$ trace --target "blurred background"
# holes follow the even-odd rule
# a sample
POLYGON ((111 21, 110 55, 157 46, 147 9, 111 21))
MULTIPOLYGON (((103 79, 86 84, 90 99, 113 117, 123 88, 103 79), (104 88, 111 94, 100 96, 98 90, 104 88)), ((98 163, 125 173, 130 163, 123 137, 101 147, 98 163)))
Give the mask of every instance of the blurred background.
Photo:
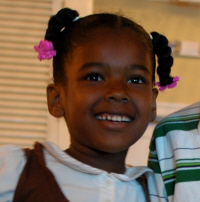
POLYGON ((123 15, 134 20, 145 28, 147 32, 156 31, 167 36, 171 45, 174 49, 174 64, 172 71, 172 76, 180 76, 181 79, 176 88, 160 92, 158 99, 158 116, 154 123, 150 124, 145 134, 136 144, 132 146, 128 154, 127 163, 133 165, 146 165, 149 143, 154 127, 159 120, 171 113, 184 107, 200 100, 199 88, 200 84, 199 76, 200 72, 200 28, 199 24, 200 20, 200 1, 161 0, 159 1, 145 0, 61 0, 0 0, 0 145, 11 144, 16 144, 22 147, 31 147, 35 141, 52 141, 63 149, 69 146, 69 137, 67 129, 63 119, 56 119, 48 114, 46 102, 46 87, 51 81, 51 61, 45 61, 39 62, 37 59, 37 53, 33 51, 33 46, 38 44, 40 40, 44 38, 46 28, 49 17, 63 7, 69 7, 78 10, 81 16, 99 12, 119 12, 123 15))

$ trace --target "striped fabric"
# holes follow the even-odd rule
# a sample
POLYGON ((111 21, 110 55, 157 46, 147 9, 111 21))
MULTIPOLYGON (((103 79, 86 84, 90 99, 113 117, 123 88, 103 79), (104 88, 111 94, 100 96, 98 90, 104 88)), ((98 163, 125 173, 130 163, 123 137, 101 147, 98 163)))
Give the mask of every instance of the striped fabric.
POLYGON ((151 142, 150 147, 150 152, 149 157, 148 166, 153 169, 156 174, 158 180, 160 180, 160 185, 165 187, 166 192, 168 196, 168 201, 178 201, 182 202, 187 201, 200 201, 200 127, 199 121, 200 119, 200 102, 198 102, 170 115, 160 122, 155 129, 151 142))

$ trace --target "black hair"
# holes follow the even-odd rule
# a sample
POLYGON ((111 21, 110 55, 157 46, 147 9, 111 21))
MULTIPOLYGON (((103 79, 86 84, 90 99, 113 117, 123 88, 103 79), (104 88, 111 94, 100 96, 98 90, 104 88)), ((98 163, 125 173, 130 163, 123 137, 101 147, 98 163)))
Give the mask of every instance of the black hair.
POLYGON ((153 76, 152 80, 155 81, 155 74, 156 64, 155 55, 157 55, 157 64, 158 62, 157 72, 160 81, 160 85, 163 86, 173 83, 173 78, 170 76, 171 68, 173 64, 173 58, 171 55, 171 49, 168 45, 168 41, 166 37, 156 32, 151 33, 153 39, 151 40, 149 35, 143 28, 143 27, 129 19, 122 16, 116 14, 106 13, 95 14, 87 16, 75 21, 74 19, 79 16, 78 12, 74 10, 67 8, 63 8, 55 15, 51 17, 48 24, 48 28, 46 32, 45 39, 52 42, 57 53, 53 60, 53 75, 55 83, 63 82, 65 79, 65 70, 64 66, 66 62, 70 60, 70 55, 75 47, 82 43, 82 44, 87 42, 94 31, 100 28, 120 29, 127 28, 131 29, 138 34, 139 39, 152 58, 153 76))

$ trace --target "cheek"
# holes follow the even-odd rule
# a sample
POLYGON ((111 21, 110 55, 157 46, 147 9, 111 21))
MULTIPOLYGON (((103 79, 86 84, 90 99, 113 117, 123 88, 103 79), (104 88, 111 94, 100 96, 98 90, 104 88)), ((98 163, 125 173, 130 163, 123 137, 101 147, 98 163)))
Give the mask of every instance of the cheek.
POLYGON ((74 89, 75 88, 71 89, 70 89, 67 94, 66 105, 66 116, 68 116, 70 118, 76 119, 79 117, 81 117, 77 120, 79 120, 84 116, 89 115, 95 105, 97 101, 98 97, 97 93, 92 91, 88 90, 87 91, 82 88, 74 89))
POLYGON ((149 116, 150 117, 151 117, 153 102, 153 96, 152 91, 147 91, 147 92, 143 94, 143 96, 139 99, 138 100, 138 107, 143 116, 146 117, 147 121, 149 116))

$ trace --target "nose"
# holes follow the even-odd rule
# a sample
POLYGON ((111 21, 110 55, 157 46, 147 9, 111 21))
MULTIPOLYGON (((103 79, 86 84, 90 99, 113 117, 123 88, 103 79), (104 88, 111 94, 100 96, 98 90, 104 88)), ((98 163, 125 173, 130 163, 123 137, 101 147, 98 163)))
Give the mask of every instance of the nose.
POLYGON ((122 82, 112 82, 112 84, 110 83, 107 87, 106 91, 105 96, 104 95, 106 101, 111 102, 117 102, 126 103, 130 101, 130 96, 129 98, 128 90, 126 84, 125 84, 122 82))

